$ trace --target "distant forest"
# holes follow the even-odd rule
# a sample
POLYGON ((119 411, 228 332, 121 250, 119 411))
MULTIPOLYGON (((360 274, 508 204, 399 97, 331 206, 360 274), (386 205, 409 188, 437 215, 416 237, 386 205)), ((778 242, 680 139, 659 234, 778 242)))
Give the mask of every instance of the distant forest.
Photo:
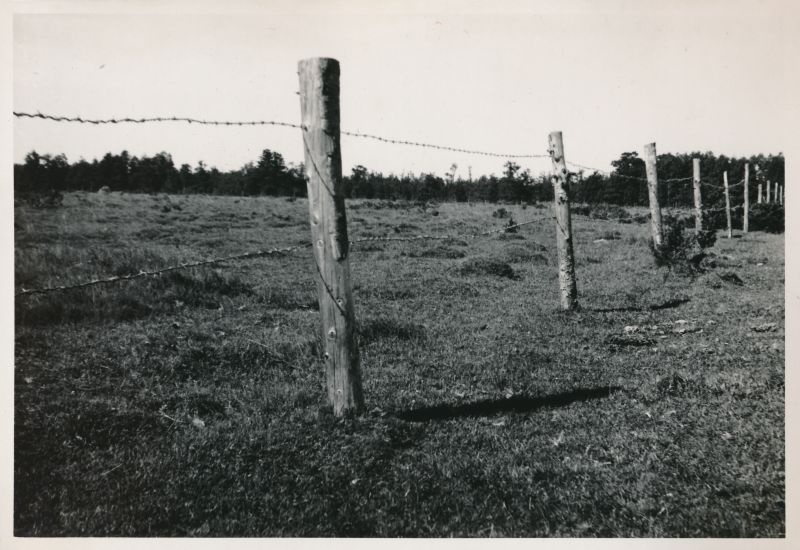
MULTIPOLYGON (((64 155, 41 155, 31 151, 23 164, 14 165, 14 182, 15 196, 71 191, 96 191, 105 186, 114 191, 146 193, 297 196, 306 196, 306 188, 302 165, 287 165, 281 154, 266 149, 255 163, 248 163, 240 169, 225 172, 206 166, 201 160, 195 168, 185 163, 176 169, 170 154, 161 152, 152 157, 135 157, 124 151, 119 154, 108 153, 101 160, 69 162, 64 155)), ((430 201, 538 202, 552 200, 553 192, 548 176, 540 174, 535 176, 512 161, 503 164, 503 174, 466 179, 456 175, 458 167, 454 163, 443 177, 431 173, 386 175, 359 165, 342 179, 346 198, 357 198, 430 201)), ((661 206, 689 206, 693 204, 692 181, 669 182, 665 180, 692 176, 692 158, 701 158, 702 181, 720 186, 719 190, 703 187, 703 205, 710 206, 723 201, 722 186, 723 171, 727 170, 730 185, 742 181, 745 162, 750 162, 751 202, 756 200, 758 182, 772 181, 784 185, 784 158, 782 154, 744 158, 733 158, 706 153, 664 154, 657 156, 661 206)), ((627 152, 611 163, 613 168, 610 175, 587 171, 576 172, 571 176, 570 193, 573 201, 581 203, 603 203, 632 206, 648 204, 647 183, 630 177, 645 178, 645 162, 634 152, 627 152)), ((731 188, 732 203, 742 202, 743 185, 731 188)))

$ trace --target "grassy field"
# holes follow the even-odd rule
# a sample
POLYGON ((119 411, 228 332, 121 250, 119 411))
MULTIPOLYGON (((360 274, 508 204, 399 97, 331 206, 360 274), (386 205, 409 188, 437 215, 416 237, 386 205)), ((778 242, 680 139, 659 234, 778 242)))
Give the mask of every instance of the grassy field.
MULTIPOLYGON (((14 532, 19 536, 313 536, 784 537, 784 236, 761 233, 717 241, 715 267, 693 279, 656 268, 647 244, 648 226, 573 217, 580 312, 559 312, 554 226, 550 220, 526 226, 517 233, 448 241, 362 243, 353 247, 350 258, 368 413, 355 419, 334 420, 325 402, 324 375, 318 352, 315 274, 309 250, 79 290, 17 298, 15 310, 15 455, 14 532)), ((103 275, 122 275, 187 261, 309 241, 307 202, 287 199, 75 193, 54 209, 15 208, 16 289, 75 283, 103 275)), ((430 206, 352 200, 348 205, 350 238, 481 231, 507 222, 492 216, 498 205, 445 204, 430 206)), ((551 215, 549 208, 505 206, 516 221, 551 215)))

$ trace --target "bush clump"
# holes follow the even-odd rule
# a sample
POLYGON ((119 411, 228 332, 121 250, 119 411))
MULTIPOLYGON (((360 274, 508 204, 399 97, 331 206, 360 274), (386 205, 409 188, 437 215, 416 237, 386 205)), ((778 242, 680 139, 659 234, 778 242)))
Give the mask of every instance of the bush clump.
POLYGON ((574 214, 587 216, 593 219, 608 220, 616 220, 622 223, 630 223, 633 221, 630 213, 622 207, 614 205, 607 205, 601 204, 599 205, 581 205, 571 208, 574 214))
POLYGON ((687 225, 686 220, 667 215, 662 219, 663 232, 661 245, 657 247, 650 241, 650 248, 655 260, 656 265, 660 267, 666 267, 671 271, 683 274, 692 275, 702 271, 701 263, 707 255, 704 250, 714 244, 716 237, 716 233, 712 231, 704 231, 699 234, 685 231, 687 225))
POLYGON ((504 208, 501 207, 496 210, 492 213, 492 217, 499 218, 504 218, 508 216, 509 215, 508 211, 504 208))
POLYGON ((505 226, 504 229, 504 233, 517 233, 519 229, 519 227, 513 217, 509 217, 508 221, 505 226))
POLYGON ((785 229, 785 213, 783 205, 771 203, 752 204, 749 213, 749 230, 758 230, 773 233, 783 233, 785 229))
POLYGON ((457 272, 462 275, 492 276, 511 279, 516 279, 518 278, 512 267, 506 262, 490 258, 479 257, 477 258, 471 258, 464 260, 457 269, 457 272))

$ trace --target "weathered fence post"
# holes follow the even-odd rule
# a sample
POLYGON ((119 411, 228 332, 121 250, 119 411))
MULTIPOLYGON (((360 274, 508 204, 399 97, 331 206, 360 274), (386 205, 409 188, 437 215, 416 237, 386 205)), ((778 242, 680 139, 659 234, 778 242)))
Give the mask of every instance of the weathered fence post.
POLYGON ((695 216, 695 228, 697 232, 702 231, 702 200, 700 176, 700 158, 693 158, 693 180, 694 194, 695 216))
POLYGON ((781 206, 783 205, 783 199, 784 187, 783 185, 779 185, 778 201, 781 206))
POLYGON ((573 244, 568 192, 568 179, 569 175, 565 162, 562 134, 559 130, 549 134, 549 148, 553 169, 554 203, 556 226, 557 247, 559 260, 559 280, 561 307, 565 310, 573 310, 578 308, 576 282, 574 266, 573 244))
POLYGON ((338 61, 327 58, 312 58, 299 61, 298 66, 302 129, 314 260, 316 264, 319 307, 327 378, 327 391, 335 416, 359 412, 364 406, 356 333, 354 308, 348 255, 349 246, 344 198, 341 187, 342 176, 340 138, 339 78, 340 70, 338 61))
POLYGON ((770 204, 771 200, 771 183, 768 179, 766 189, 766 203, 770 204))
POLYGON ((762 203, 763 192, 762 183, 758 183, 758 190, 757 203, 760 204, 762 203))
POLYGON ((662 221, 658 195, 658 185, 656 161, 656 143, 649 143, 644 146, 645 161, 648 184, 649 198, 651 221, 651 229, 654 246, 658 249, 661 245, 663 232, 662 227, 662 221))
POLYGON ((732 238, 732 229, 731 216, 730 199, 728 179, 727 171, 724 171, 723 174, 724 185, 725 205, 727 225, 727 238, 732 238))
POLYGON ((748 233, 749 225, 749 163, 745 163, 744 169, 743 198, 743 233, 748 233))

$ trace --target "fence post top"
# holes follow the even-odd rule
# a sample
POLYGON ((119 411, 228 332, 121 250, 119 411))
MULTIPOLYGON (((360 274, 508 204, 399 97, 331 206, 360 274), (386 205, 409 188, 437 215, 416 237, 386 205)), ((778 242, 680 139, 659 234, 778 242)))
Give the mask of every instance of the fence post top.
POLYGON ((305 58, 298 61, 298 67, 302 67, 306 65, 317 64, 323 66, 334 66, 338 68, 339 62, 337 59, 325 57, 311 57, 309 58, 305 58))

